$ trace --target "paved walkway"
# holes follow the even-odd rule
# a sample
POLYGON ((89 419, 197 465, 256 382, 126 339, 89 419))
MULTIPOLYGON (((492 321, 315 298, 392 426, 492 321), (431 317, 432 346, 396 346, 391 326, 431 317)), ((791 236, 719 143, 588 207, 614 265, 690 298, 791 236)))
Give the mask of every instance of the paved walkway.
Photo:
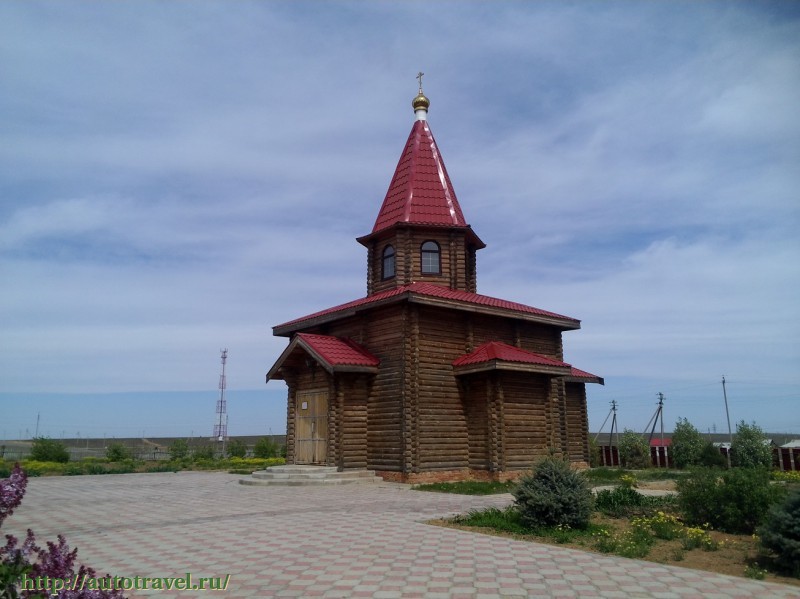
POLYGON ((217 473, 188 472, 159 474, 32 478, 23 505, 4 525, 3 533, 19 533, 32 526, 39 539, 50 539, 62 532, 79 551, 79 558, 99 571, 121 576, 194 576, 231 576, 227 592, 132 592, 131 597, 156 596, 162 599, 211 596, 242 597, 353 597, 442 599, 504 597, 656 597, 664 599, 683 597, 799 597, 800 589, 544 545, 425 525, 425 520, 487 506, 508 504, 509 496, 474 497, 417 492, 400 485, 351 485, 331 487, 248 487, 237 484, 239 476, 217 473))

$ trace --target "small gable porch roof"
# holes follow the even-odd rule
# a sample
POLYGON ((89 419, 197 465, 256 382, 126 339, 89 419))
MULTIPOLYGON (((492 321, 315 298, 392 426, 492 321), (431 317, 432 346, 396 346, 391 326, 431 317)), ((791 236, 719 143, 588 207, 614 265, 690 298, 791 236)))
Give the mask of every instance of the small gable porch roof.
POLYGON ((344 372, 377 373, 380 360, 359 344, 352 340, 330 336, 301 333, 297 333, 267 374, 267 381, 284 379, 281 369, 287 359, 298 350, 303 350, 329 373, 344 372))
POLYGON ((604 384, 602 378, 574 367, 562 361, 496 341, 490 341, 479 346, 469 353, 465 354, 454 360, 452 364, 456 375, 461 375, 492 370, 511 370, 562 376, 569 382, 592 382, 604 384))

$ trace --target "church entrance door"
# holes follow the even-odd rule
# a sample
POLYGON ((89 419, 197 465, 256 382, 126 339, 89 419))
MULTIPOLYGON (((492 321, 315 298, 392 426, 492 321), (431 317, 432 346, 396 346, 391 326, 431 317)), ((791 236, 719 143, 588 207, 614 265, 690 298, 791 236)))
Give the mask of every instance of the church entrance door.
POLYGON ((327 390, 297 392, 296 399, 295 463, 300 464, 325 464, 327 455, 327 446, 328 428, 327 424, 328 402, 328 394, 327 390))

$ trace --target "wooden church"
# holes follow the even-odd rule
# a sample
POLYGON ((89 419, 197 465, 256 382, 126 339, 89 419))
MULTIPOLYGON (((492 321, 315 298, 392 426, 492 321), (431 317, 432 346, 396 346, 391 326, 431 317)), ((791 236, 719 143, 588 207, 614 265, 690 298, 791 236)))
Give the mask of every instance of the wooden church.
POLYGON ((357 239, 367 250, 367 296, 272 327, 274 335, 287 337, 290 343, 267 374, 267 380, 283 379, 288 387, 287 426, 287 463, 335 466, 340 470, 369 468, 388 481, 417 482, 476 479, 507 480, 529 470, 536 459, 553 453, 567 457, 577 466, 588 466, 589 454, 585 384, 604 380, 564 362, 562 332, 580 328, 579 320, 526 305, 477 294, 476 253, 486 246, 466 221, 426 117, 430 102, 420 91, 412 103, 416 118, 371 232, 357 239))

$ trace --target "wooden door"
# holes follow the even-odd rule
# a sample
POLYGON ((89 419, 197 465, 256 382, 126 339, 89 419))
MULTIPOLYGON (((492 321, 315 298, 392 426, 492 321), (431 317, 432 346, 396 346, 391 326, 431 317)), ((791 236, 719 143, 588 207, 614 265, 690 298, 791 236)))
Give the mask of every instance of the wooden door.
POLYGON ((327 455, 327 434, 328 394, 327 390, 302 391, 296 394, 295 463, 300 464, 325 464, 327 455))

